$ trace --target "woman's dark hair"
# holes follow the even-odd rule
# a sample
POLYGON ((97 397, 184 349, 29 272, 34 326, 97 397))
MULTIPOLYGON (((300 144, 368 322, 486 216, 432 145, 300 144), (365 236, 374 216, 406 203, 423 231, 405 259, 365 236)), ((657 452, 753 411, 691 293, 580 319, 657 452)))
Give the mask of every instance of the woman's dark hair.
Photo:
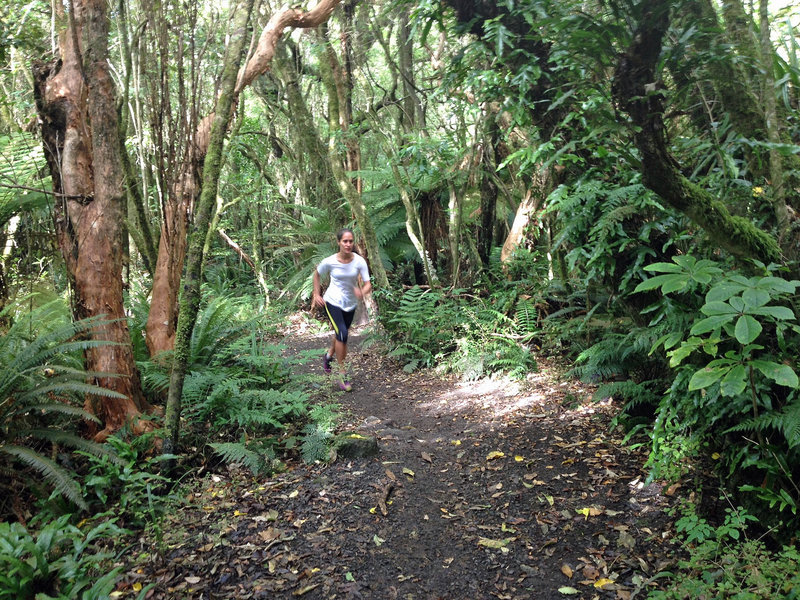
POLYGON ((354 233, 352 229, 348 228, 342 228, 336 233, 337 241, 341 241, 342 238, 344 234, 349 232, 350 234, 354 236, 354 233))

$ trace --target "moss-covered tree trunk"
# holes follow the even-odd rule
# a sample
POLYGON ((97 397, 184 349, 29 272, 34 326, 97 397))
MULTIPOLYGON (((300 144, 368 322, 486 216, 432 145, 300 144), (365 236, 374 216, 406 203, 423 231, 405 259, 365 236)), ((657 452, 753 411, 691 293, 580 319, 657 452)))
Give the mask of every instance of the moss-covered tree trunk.
POLYGON ((232 115, 232 111, 236 98, 235 89, 238 73, 248 36, 247 29, 254 0, 247 0, 235 9, 231 40, 226 53, 221 82, 220 94, 217 101, 203 168, 203 187, 197 207, 194 222, 189 235, 186 267, 182 282, 173 361, 166 411, 167 438, 164 445, 165 454, 173 452, 178 441, 182 393, 188 361, 190 342, 200 305, 202 273, 204 255, 203 250, 215 207, 223 155, 224 140, 232 115))
POLYGON ((671 206, 684 213, 700 226, 722 247, 737 256, 758 259, 766 263, 780 260, 780 251, 776 240, 744 218, 731 215, 723 203, 682 175, 675 160, 668 151, 665 126, 663 120, 663 102, 656 67, 662 48, 662 42, 668 26, 670 3, 664 0, 648 0, 642 3, 642 16, 631 45, 620 59, 616 68, 612 90, 615 102, 629 114, 638 131, 633 135, 642 158, 643 179, 646 186, 655 192, 671 206))

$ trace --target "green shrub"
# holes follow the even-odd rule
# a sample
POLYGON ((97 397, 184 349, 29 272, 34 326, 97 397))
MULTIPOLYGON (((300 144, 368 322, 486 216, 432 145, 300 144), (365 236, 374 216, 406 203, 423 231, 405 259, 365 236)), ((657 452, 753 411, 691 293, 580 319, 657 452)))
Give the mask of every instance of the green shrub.
POLYGON ((689 557, 679 561, 675 569, 657 575, 663 589, 650 592, 648 596, 651 600, 685 600, 727 598, 743 600, 755 600, 792 599, 800 597, 800 554, 795 547, 786 546, 777 552, 768 550, 763 540, 747 538, 748 523, 758 520, 740 508, 728 510, 723 523, 715 527, 697 515, 693 507, 685 507, 683 516, 676 522, 677 531, 683 539, 683 546, 689 557))
MULTIPOLYGON (((125 533, 111 521, 105 521, 85 533, 69 523, 70 515, 65 515, 47 524, 37 533, 32 534, 20 523, 0 523, 0 600, 44 599, 48 598, 68 600, 79 598, 83 600, 105 599, 109 598, 118 578, 120 569, 112 567, 113 555, 110 551, 110 540, 125 533)), ((138 594, 141 599, 149 587, 138 594)))
MULTIPOLYGON (((86 394, 121 397, 118 393, 85 382, 92 374, 84 370, 82 357, 84 350, 110 344, 102 341, 83 339, 87 332, 102 322, 95 318, 71 324, 64 302, 55 301, 36 308, 32 312, 16 316, 12 325, 0 338, 0 469, 4 499, 14 497, 13 483, 29 486, 42 479, 57 492, 82 509, 87 507, 71 470, 48 456, 54 448, 65 447, 74 448, 112 462, 118 460, 108 448, 84 439, 73 433, 82 419, 97 421, 95 417, 83 410, 82 405, 86 394), (23 465, 28 469, 19 469, 23 465)), ((0 316, 10 317, 10 306, 0 316)))
POLYGON ((660 403, 653 433, 653 454, 651 464, 676 463, 662 451, 680 446, 688 439, 695 440, 695 449, 706 443, 719 450, 724 476, 767 506, 796 514, 800 495, 796 481, 800 446, 800 384, 792 365, 797 365, 800 328, 793 308, 798 281, 790 281, 777 276, 775 268, 756 264, 762 274, 748 277, 735 272, 725 273, 714 262, 678 255, 672 263, 655 263, 645 269, 660 274, 641 283, 636 291, 660 290, 669 297, 690 290, 705 291, 705 299, 687 329, 668 331, 654 343, 653 351, 665 351, 675 374, 672 384, 660 403))
POLYGON ((120 435, 115 435, 108 438, 107 442, 115 451, 120 461, 111 461, 104 457, 86 455, 89 467, 83 482, 84 497, 89 501, 99 502, 98 513, 106 511, 127 527, 138 528, 157 525, 171 500, 170 494, 164 494, 170 484, 169 480, 158 472, 158 465, 165 458, 163 454, 155 457, 146 456, 151 449, 153 433, 149 433, 128 441, 120 435))

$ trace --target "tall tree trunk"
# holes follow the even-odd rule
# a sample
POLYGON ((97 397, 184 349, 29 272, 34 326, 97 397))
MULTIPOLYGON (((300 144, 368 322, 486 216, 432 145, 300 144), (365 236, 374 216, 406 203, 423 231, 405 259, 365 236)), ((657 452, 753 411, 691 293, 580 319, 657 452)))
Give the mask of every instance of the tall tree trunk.
POLYGON ((484 134, 482 142, 482 163, 480 193, 481 221, 478 231, 477 241, 479 255, 484 266, 488 268, 494 239, 494 230, 496 218, 496 207, 498 195, 498 187, 495 180, 496 163, 494 154, 499 138, 499 131, 495 114, 487 109, 484 119, 484 134))
POLYGON ((657 88, 658 77, 655 68, 662 49, 662 41, 669 23, 669 2, 662 0, 648 0, 642 4, 642 16, 632 43, 617 64, 612 89, 613 96, 618 105, 630 115, 637 130, 634 136, 641 156, 644 183, 674 208, 684 213, 707 232, 720 246, 737 256, 758 259, 766 263, 778 261, 781 255, 776 240, 744 218, 731 215, 723 203, 684 177, 678 168, 676 160, 670 155, 666 141, 662 100, 657 88))
POLYGON ((462 217, 462 213, 459 192, 452 180, 448 180, 448 191, 449 195, 448 206, 448 242, 450 253, 450 284, 452 288, 458 287, 460 266, 461 259, 460 252, 460 238, 462 217))
POLYGON ((188 361, 191 339, 200 305, 204 248, 215 206, 222 163, 224 140, 236 102, 235 88, 239 69, 248 37, 247 28, 255 0, 245 0, 235 11, 231 40, 226 53, 222 76, 220 94, 215 107, 213 122, 211 126, 203 168, 202 190, 188 244, 186 271, 183 278, 174 355, 166 411, 166 424, 168 435, 164 445, 164 453, 172 453, 177 446, 181 407, 181 399, 188 361))
POLYGON ((774 51, 770 38, 770 28, 768 6, 768 0, 761 0, 759 5, 760 25, 760 40, 761 62, 763 66, 762 96, 764 109, 767 139, 771 147, 769 151, 769 168, 771 187, 771 199, 778 230, 779 240, 785 240, 789 230, 789 212, 785 201, 786 193, 783 174, 784 164, 780 153, 775 146, 781 142, 778 118, 774 73, 772 63, 774 51))
MULTIPOLYGON (((86 408, 103 422, 105 428, 95 435, 99 440, 130 423, 136 430, 144 425, 137 418, 150 407, 143 398, 123 305, 122 271, 125 201, 114 90, 108 67, 108 24, 106 0, 76 0, 69 11, 68 29, 60 34, 60 61, 35 65, 37 108, 41 119, 43 143, 57 198, 54 212, 58 241, 74 290, 74 313, 77 318, 105 315, 109 321, 91 332, 94 339, 109 340, 117 345, 86 351, 87 370, 116 376, 95 376, 95 383, 124 395, 126 399, 87 397, 86 408)), ((56 2, 55 7, 64 16, 64 7, 56 2)))

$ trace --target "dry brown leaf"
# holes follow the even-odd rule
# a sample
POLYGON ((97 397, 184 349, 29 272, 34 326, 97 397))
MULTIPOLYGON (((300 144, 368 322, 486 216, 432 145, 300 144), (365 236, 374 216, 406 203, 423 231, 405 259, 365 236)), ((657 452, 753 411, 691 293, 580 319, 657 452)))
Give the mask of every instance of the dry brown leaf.
POLYGON ((569 578, 573 577, 574 573, 572 569, 569 565, 565 564, 564 563, 561 567, 561 572, 566 576, 569 578))

